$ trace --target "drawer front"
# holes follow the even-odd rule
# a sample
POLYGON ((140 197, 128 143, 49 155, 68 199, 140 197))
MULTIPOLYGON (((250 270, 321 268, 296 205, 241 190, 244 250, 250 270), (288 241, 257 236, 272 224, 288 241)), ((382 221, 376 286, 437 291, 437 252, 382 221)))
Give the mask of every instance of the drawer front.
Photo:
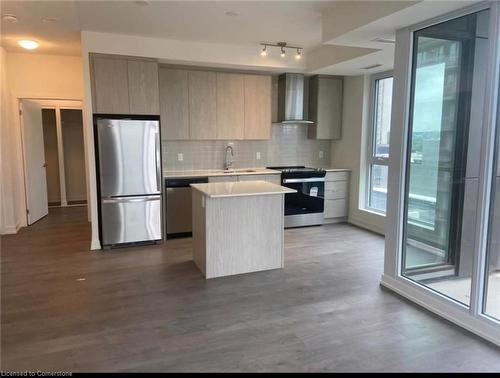
POLYGON ((324 217, 327 218, 346 217, 347 215, 347 200, 345 199, 334 199, 332 200, 325 200, 325 210, 324 217))
POLYGON ((238 176, 234 175, 229 175, 227 176, 213 176, 208 178, 209 183, 218 182, 234 182, 238 181, 238 176))
POLYGON ((350 171, 342 171, 340 172, 327 172, 325 177, 325 181, 327 182, 340 181, 347 181, 349 178, 350 171))
POLYGON ((125 197, 101 200, 102 234, 102 242, 104 246, 126 243, 149 241, 158 240, 162 239, 161 224, 162 226, 161 195, 153 196, 131 197, 125 197))
POLYGON ((330 182, 326 182, 325 185, 325 199, 343 199, 348 197, 348 181, 332 181, 330 182))

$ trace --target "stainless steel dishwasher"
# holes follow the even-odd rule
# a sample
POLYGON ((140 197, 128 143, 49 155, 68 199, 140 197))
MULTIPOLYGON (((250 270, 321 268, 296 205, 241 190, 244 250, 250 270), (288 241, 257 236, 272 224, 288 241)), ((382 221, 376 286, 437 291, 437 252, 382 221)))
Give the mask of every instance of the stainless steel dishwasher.
POLYGON ((192 236, 192 197, 190 184, 197 183, 208 183, 208 177, 190 177, 188 178, 170 178, 165 180, 166 194, 166 234, 167 238, 184 237, 188 237, 192 236))

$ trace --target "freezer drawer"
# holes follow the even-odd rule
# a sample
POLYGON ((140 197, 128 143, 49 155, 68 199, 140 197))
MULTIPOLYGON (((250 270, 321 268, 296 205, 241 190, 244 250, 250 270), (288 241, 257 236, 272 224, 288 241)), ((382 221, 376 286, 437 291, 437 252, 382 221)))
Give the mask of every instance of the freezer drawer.
POLYGON ((162 240, 161 223, 161 195, 144 196, 103 199, 101 201, 102 235, 102 242, 104 246, 108 246, 125 243, 129 243, 162 240))

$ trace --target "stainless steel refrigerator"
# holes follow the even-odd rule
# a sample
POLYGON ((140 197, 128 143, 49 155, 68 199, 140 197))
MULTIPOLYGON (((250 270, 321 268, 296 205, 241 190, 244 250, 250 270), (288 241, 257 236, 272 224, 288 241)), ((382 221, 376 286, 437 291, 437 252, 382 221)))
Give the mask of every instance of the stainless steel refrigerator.
POLYGON ((126 244, 161 241, 162 237, 162 210, 161 177, 160 128, 158 119, 108 118, 95 117, 95 127, 98 149, 98 169, 100 204, 100 226, 101 242, 104 247, 116 246, 126 244))

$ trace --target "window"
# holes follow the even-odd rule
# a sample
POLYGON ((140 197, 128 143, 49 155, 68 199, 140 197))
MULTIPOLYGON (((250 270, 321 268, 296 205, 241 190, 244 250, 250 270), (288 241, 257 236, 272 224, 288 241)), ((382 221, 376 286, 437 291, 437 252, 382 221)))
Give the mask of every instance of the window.
POLYGON ((385 214, 386 210, 389 149, 391 115, 392 93, 393 80, 392 73, 385 73, 374 75, 372 81, 372 108, 371 112, 372 116, 371 128, 367 168, 367 190, 366 207, 371 210, 385 214))

